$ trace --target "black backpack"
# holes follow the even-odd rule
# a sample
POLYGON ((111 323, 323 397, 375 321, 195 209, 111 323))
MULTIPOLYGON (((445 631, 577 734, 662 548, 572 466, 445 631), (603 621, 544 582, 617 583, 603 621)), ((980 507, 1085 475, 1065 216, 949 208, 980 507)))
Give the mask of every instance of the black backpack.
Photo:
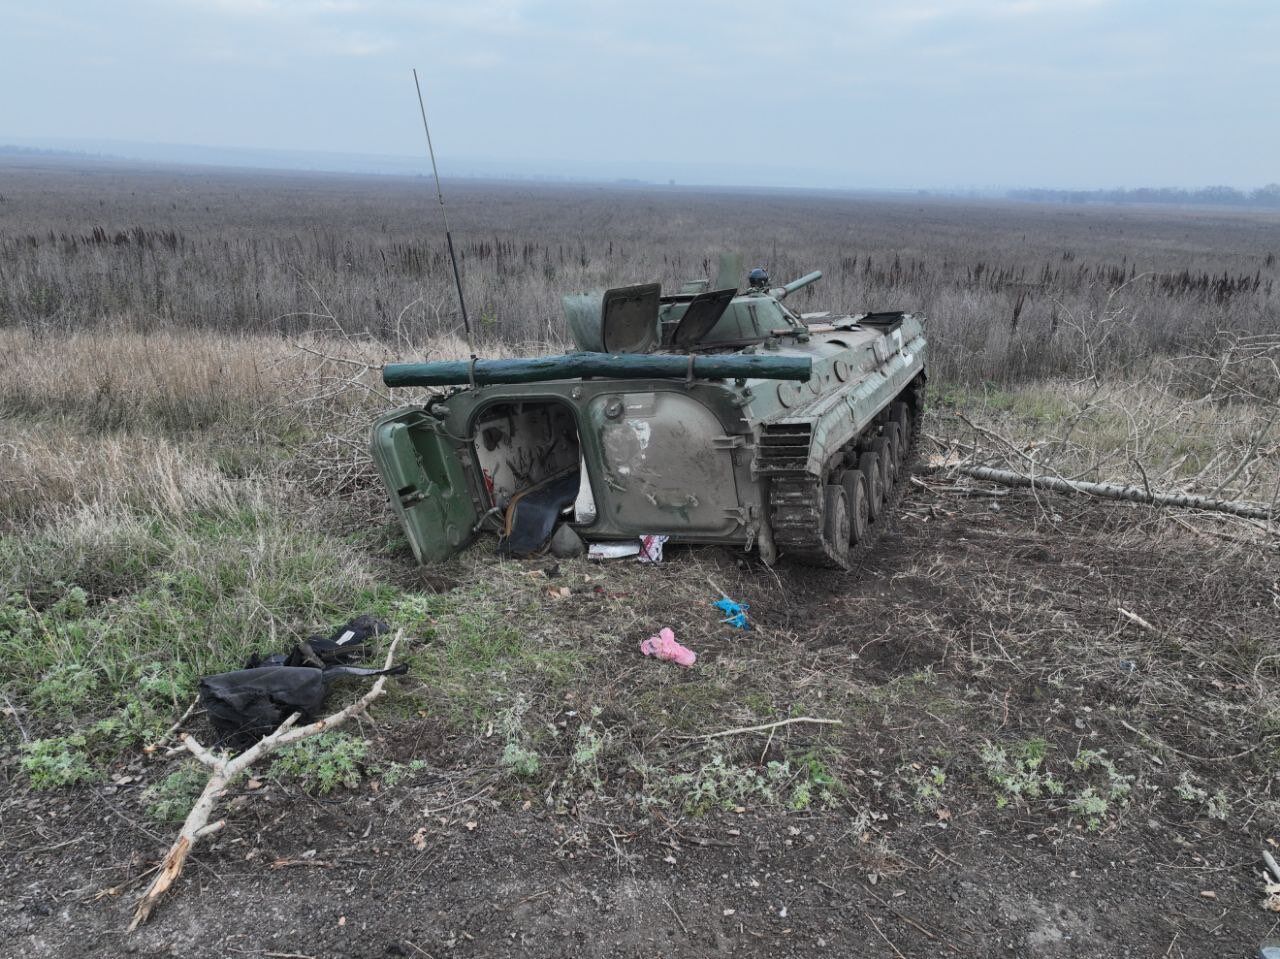
POLYGON ((323 669, 333 666, 351 664, 368 655, 368 640, 390 631, 390 627, 385 623, 369 615, 363 615, 352 620, 326 637, 321 634, 314 634, 294 648, 289 654, 269 654, 265 656, 251 655, 245 666, 246 670, 268 665, 307 666, 323 669))
POLYGON ((245 750, 275 730, 289 715, 299 712, 304 723, 318 717, 331 682, 343 676, 365 677, 403 674, 409 669, 404 663, 387 669, 362 668, 348 664, 368 651, 367 640, 389 630, 386 624, 362 615, 328 637, 313 636, 289 653, 251 657, 246 668, 203 678, 199 685, 200 701, 220 739, 213 745, 245 750))

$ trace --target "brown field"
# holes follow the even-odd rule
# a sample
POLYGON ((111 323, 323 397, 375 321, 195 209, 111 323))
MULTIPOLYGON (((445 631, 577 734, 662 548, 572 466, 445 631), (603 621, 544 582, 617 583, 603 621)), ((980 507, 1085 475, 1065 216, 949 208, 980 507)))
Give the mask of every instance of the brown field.
MULTIPOLYGON (((820 574, 719 549, 673 549, 663 567, 501 561, 485 541, 444 567, 417 569, 370 473, 363 442, 373 413, 414 396, 388 396, 376 373, 385 359, 463 354, 435 207, 425 181, 6 164, 0 173, 0 895, 4 955, 712 956, 1248 956, 1277 925, 1264 900, 1259 847, 1279 842, 1280 566, 1275 523, 992 488, 941 470, 920 473, 887 540, 858 571, 820 574), (124 936, 132 899, 184 816, 199 774, 184 758, 143 752, 187 707, 198 677, 368 611, 407 631, 411 671, 363 722, 263 767, 222 801, 228 828, 199 849, 178 890, 135 937, 124 936), (700 654, 688 673, 640 658, 636 644, 665 624, 700 654), (751 605, 752 631, 740 634, 717 623, 711 582, 751 605), (708 734, 806 716, 842 721, 707 738, 708 734)), ((610 282, 697 277, 727 247, 783 277, 824 270, 805 306, 924 310, 934 361, 924 455, 1274 503, 1280 498, 1280 323, 1277 213, 1042 206, 818 194, 446 183, 472 310, 487 354, 560 348, 559 293, 610 282)))
MULTIPOLYGON (((448 198, 470 306, 481 338, 512 343, 563 342, 560 294, 603 285, 658 280, 668 287, 708 273, 718 252, 729 248, 785 279, 820 268, 826 279, 800 295, 801 307, 921 310, 931 317, 937 376, 950 383, 1009 382, 1075 372, 1087 339, 1109 369, 1132 370, 1154 353, 1213 352, 1221 334, 1275 333, 1280 299, 1280 211, 1054 206, 792 192, 705 192, 690 188, 606 188, 525 183, 459 182, 450 184, 448 198)), ((426 180, 194 171, 148 173, 116 168, 35 167, 0 158, 0 325, 59 332, 103 325, 143 331, 191 328, 222 333, 291 333, 336 327, 400 345, 460 329, 436 203, 426 180)))

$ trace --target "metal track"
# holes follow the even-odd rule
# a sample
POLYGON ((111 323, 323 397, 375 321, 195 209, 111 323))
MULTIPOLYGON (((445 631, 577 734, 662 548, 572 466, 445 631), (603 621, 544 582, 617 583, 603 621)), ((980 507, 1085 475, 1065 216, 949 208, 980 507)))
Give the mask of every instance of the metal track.
POLYGON ((907 486, 914 467, 922 411, 915 405, 912 409, 910 444, 899 467, 898 479, 891 487, 880 518, 869 527, 869 535, 861 542, 851 547, 843 559, 837 556, 824 539, 823 478, 812 474, 777 476, 771 479, 769 496, 770 519, 774 540, 781 556, 809 566, 849 569, 860 563, 878 543, 895 518, 894 514, 907 486))

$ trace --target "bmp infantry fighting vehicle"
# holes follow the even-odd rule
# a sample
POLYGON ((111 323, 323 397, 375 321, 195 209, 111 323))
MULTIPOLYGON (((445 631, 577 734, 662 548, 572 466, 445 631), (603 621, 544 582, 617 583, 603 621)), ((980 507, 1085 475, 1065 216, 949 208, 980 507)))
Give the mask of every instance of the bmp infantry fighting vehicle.
POLYGON ((715 282, 696 281, 668 296, 654 283, 564 297, 568 328, 580 353, 535 358, 390 364, 383 369, 387 386, 454 386, 452 390, 382 416, 373 427, 372 453, 416 557, 424 563, 446 559, 488 529, 515 556, 543 550, 557 525, 566 522, 587 542, 629 541, 657 533, 676 543, 724 544, 757 549, 766 564, 785 558, 812 565, 848 568, 872 546, 904 483, 924 398, 926 344, 920 319, 900 312, 855 315, 797 314, 787 307, 787 297, 821 277, 818 271, 772 289, 763 270, 753 270, 745 293, 738 290, 739 271, 727 257, 715 282))

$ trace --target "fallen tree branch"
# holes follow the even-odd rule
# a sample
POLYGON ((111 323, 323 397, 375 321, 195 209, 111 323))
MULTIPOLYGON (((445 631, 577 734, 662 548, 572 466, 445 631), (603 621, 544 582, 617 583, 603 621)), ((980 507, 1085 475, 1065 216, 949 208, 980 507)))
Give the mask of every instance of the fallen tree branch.
POLYGON ((1210 529, 1203 529, 1195 526, 1178 516, 1170 516, 1177 524, 1194 533, 1205 536, 1214 537, 1240 545, 1251 546, 1256 546, 1258 542, 1210 529))
POLYGON ((1269 851, 1262 849, 1262 856, 1267 868, 1276 883, 1280 883, 1280 865, 1269 851))
POLYGON ((837 719, 806 717, 797 717, 757 726, 735 728, 711 734, 680 736, 675 738, 689 740, 706 740, 740 734, 767 731, 798 723, 833 725, 843 725, 843 720, 837 719))
POLYGON ((1123 607, 1117 606, 1117 612, 1133 623, 1146 630, 1152 632, 1156 632, 1155 628, 1152 624, 1142 617, 1128 610, 1123 607))
MULTIPOLYGON (((209 823, 217 799, 229 785, 246 772, 253 763, 281 747, 335 728, 366 709, 382 694, 387 676, 382 675, 362 697, 335 713, 302 727, 295 726, 301 714, 293 713, 272 733, 238 756, 217 753, 203 746, 188 733, 181 736, 182 745, 198 760, 213 770, 210 779, 189 813, 175 841, 162 861, 152 881, 138 902, 128 931, 132 932, 147 919, 159 901, 178 879, 191 851, 199 840, 213 835, 225 826, 225 819, 209 823)), ((403 632, 397 632, 388 651, 384 669, 390 669, 403 632)))
POLYGON ((1122 719, 1119 723, 1130 731, 1138 735, 1157 747, 1166 749, 1184 758, 1202 762, 1213 762, 1234 761, 1252 753, 1268 742, 1276 738, 1278 734, 1274 734, 1266 737, 1252 746, 1231 755, 1214 757, 1210 756, 1202 756, 1188 753, 1156 738, 1122 719))
POLYGON ((198 695, 191 703, 186 710, 174 724, 159 738, 155 742, 144 747, 143 751, 148 755, 155 753, 170 740, 194 713, 199 705, 198 695))
POLYGON ((1075 480, 1039 475, 1034 476, 982 466, 960 466, 952 467, 957 473, 1007 486, 1049 490, 1065 493, 1083 493, 1103 498, 1166 506, 1176 506, 1218 512, 1267 521, 1273 519, 1273 509, 1265 504, 1215 499, 1210 497, 1186 493, 1149 492, 1139 487, 1075 480))

